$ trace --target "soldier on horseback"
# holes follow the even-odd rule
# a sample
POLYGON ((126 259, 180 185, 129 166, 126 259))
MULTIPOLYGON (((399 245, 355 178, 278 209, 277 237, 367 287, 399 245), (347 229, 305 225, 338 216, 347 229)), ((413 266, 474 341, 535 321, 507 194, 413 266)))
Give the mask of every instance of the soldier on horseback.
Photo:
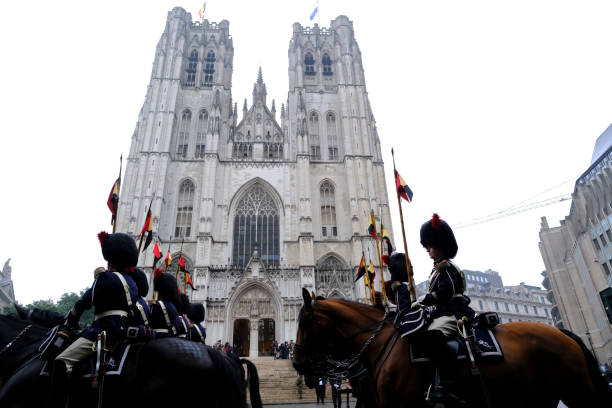
POLYGON ((199 303, 195 303, 190 305, 187 315, 193 324, 191 325, 190 330, 190 339, 193 341, 200 342, 205 344, 206 334, 206 330, 201 324, 205 317, 205 309, 203 304, 199 303))
POLYGON ((178 316, 177 306, 180 302, 177 282, 174 276, 168 273, 163 273, 161 269, 157 268, 154 273, 154 289, 158 294, 158 299, 151 309, 151 327, 156 333, 157 337, 177 336, 177 331, 176 323, 178 316))
POLYGON ((69 327, 78 327, 79 318, 85 310, 94 307, 95 319, 91 326, 85 329, 77 340, 56 357, 53 377, 51 402, 53 406, 64 406, 68 383, 67 379, 75 364, 94 353, 92 346, 99 333, 105 330, 107 337, 107 343, 111 347, 125 337, 128 324, 128 317, 132 315, 134 304, 138 296, 138 290, 130 272, 137 262, 138 258, 138 252, 134 241, 129 235, 121 233, 111 234, 103 232, 98 234, 103 256, 108 263, 107 270, 99 271, 91 288, 87 290, 75 304, 67 316, 65 325, 69 327))
POLYGON ((469 306, 470 298, 463 294, 466 289, 466 284, 464 275, 460 268, 450 260, 456 256, 458 247, 451 227, 435 213, 431 219, 423 224, 420 231, 421 243, 428 253, 434 264, 429 280, 428 292, 420 302, 411 303, 410 293, 407 282, 408 281, 405 255, 401 253, 393 253, 389 260, 389 267, 391 272, 392 288, 395 292, 399 312, 405 311, 424 306, 429 307, 430 313, 429 317, 430 322, 424 331, 416 332, 411 341, 421 344, 427 349, 438 370, 435 376, 432 389, 428 396, 430 401, 446 401, 447 393, 440 379, 451 359, 455 357, 456 351, 447 346, 447 342, 453 337, 458 335, 457 320, 465 316, 469 319, 473 318, 475 313, 469 306))
POLYGON ((177 306, 178 312, 178 316, 175 324, 177 328, 177 337, 184 338, 189 338, 190 333, 189 326, 189 321, 186 315, 189 309, 190 305, 189 297, 183 293, 179 297, 179 303, 177 306))

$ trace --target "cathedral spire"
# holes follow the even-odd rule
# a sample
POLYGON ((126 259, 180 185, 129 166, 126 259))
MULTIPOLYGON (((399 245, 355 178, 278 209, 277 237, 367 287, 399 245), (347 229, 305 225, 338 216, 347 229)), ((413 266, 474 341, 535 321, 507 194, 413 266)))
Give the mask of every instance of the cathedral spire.
POLYGON ((275 116, 276 112, 275 101, 273 98, 272 102, 271 111, 274 116, 275 116))
POLYGON ((263 81, 263 77, 261 67, 259 67, 257 82, 255 84, 253 90, 253 104, 256 105, 260 101, 265 107, 266 103, 266 98, 267 94, 265 84, 263 81))

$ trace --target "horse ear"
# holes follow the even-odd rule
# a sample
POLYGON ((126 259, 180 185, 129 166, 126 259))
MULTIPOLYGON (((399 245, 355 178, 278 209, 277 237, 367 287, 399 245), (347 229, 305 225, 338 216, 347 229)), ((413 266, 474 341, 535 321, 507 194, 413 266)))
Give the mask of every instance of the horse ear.
POLYGON ((314 291, 311 291, 311 299, 314 301, 316 298, 314 291))
POLYGON ((311 305, 312 299, 310 294, 306 288, 303 288, 302 290, 302 294, 304 302, 304 304, 306 307, 310 307, 311 305))

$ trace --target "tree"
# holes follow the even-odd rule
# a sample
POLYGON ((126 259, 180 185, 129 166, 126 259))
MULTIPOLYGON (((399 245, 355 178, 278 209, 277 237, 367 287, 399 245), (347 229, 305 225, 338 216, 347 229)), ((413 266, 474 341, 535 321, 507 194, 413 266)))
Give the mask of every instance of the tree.
MULTIPOLYGON (((55 303, 52 299, 42 300, 37 300, 23 307, 29 310, 36 308, 44 310, 50 310, 66 316, 80 297, 84 294, 87 288, 81 291, 78 295, 73 292, 69 292, 62 294, 59 300, 55 303)), ((92 309, 86 310, 81 317, 80 323, 84 325, 90 325, 94 319, 93 307, 92 309)), ((17 316, 16 309, 12 306, 5 306, 2 313, 6 315, 17 316)))

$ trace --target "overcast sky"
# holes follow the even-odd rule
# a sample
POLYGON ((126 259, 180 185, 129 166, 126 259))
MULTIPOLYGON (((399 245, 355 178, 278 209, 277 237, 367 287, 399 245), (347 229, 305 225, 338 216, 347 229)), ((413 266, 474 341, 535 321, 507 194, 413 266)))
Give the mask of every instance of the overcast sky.
MULTIPOLYGON (((509 208, 521 202, 529 203, 572 192, 575 179, 588 168, 595 140, 612 121, 612 3, 608 1, 471 1, 319 1, 320 16, 308 21, 317 1, 207 1, 208 21, 229 20, 235 49, 232 96, 240 107, 246 96, 250 107, 253 82, 261 65, 269 101, 286 102, 288 87, 288 48, 294 21, 308 27, 319 20, 324 28, 341 13, 351 19, 362 54, 367 89, 383 148, 396 244, 401 247, 401 232, 392 176, 391 147, 395 147, 398 169, 414 192, 414 202, 404 207, 409 251, 418 281, 425 280, 432 266, 418 239, 419 226, 435 211, 452 226, 509 208)), ((126 155, 149 81, 155 48, 163 31, 167 14, 175 5, 185 8, 196 19, 201 2, 192 0, 150 1, 5 1, 0 4, 2 48, 0 114, 1 159, 0 266, 10 256, 16 297, 23 303, 81 289, 91 284, 93 268, 104 264, 95 234, 110 227, 110 214, 105 204, 110 186, 117 176, 120 154, 126 155)), ((538 248, 541 215, 554 225, 569 212, 569 201, 493 221, 455 230, 460 249, 455 261, 464 269, 499 271, 506 285, 522 282, 540 286, 544 267, 538 248)))

